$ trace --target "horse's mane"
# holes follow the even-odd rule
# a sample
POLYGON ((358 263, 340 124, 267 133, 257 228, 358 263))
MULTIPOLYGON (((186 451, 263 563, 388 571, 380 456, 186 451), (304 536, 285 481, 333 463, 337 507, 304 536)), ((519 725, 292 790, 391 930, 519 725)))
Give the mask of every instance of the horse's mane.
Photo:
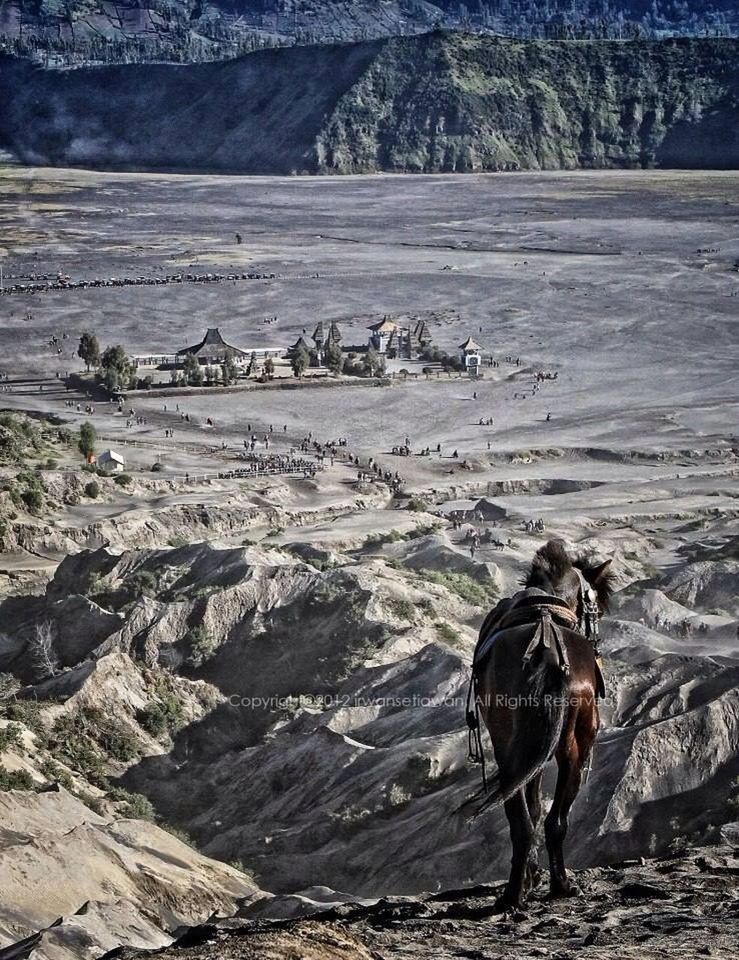
POLYGON ((536 587, 545 589, 550 585, 555 584, 562 580, 570 570, 575 567, 579 569, 597 593, 599 604, 603 611, 607 611, 614 590, 615 576, 607 566, 594 564, 592 557, 581 555, 574 559, 569 556, 563 540, 553 539, 537 550, 530 567, 522 581, 525 587, 536 587))
POLYGON ((567 552, 563 540, 551 540, 538 549, 532 561, 530 568, 523 581, 525 587, 545 587, 550 584, 555 584, 562 579, 572 567, 573 563, 567 552))

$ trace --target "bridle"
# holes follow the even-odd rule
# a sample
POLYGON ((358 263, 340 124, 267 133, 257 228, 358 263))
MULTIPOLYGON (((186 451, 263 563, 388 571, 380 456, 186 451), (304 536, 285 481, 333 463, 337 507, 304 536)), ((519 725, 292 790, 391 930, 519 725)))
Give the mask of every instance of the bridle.
POLYGON ((600 610, 597 592, 585 577, 579 567, 573 567, 580 581, 580 604, 581 610, 578 622, 578 631, 586 637, 592 644, 596 659, 599 657, 600 627, 600 610))

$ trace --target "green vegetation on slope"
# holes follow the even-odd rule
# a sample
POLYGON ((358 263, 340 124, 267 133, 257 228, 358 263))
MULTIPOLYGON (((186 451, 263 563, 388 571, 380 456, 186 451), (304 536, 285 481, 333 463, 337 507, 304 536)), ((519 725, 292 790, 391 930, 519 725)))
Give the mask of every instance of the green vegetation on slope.
POLYGON ((739 41, 727 39, 648 41, 522 41, 440 32, 431 34, 334 47, 304 47, 255 53, 234 61, 185 67, 134 65, 57 72, 40 70, 23 61, 0 59, 0 92, 7 107, 0 116, 0 144, 25 162, 137 168, 161 167, 258 173, 342 173, 378 171, 457 172, 516 169, 663 166, 736 168, 739 164, 739 41))
POLYGON ((739 118, 739 72, 736 64, 739 45, 731 41, 675 41, 659 43, 515 42, 455 34, 411 43, 403 40, 390 41, 355 85, 341 98, 317 141, 317 168, 322 171, 359 172, 377 170, 460 172, 511 169, 651 166, 662 163, 678 166, 736 166, 739 159, 739 139, 730 132, 739 118))

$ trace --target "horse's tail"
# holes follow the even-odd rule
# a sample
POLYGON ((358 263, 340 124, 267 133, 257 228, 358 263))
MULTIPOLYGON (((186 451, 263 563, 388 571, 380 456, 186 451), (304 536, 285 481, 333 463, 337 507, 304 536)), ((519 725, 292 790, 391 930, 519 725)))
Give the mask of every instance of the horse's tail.
POLYGON ((567 712, 568 675, 555 651, 548 649, 539 649, 532 661, 532 666, 519 694, 520 704, 513 709, 521 710, 522 721, 517 726, 516 736, 509 759, 492 779, 489 791, 478 808, 478 813, 505 802, 537 776, 551 758, 559 743, 567 712))

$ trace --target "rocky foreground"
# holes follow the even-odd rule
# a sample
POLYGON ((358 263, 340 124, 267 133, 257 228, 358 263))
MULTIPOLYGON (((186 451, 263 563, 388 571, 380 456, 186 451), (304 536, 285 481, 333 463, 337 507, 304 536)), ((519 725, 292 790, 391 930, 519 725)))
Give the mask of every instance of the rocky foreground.
POLYGON ((266 922, 258 920, 215 921, 186 931, 172 946, 147 954, 132 950, 113 951, 108 957, 129 958, 151 955, 192 960, 219 958, 259 960, 368 960, 389 957, 480 958, 568 958, 576 955, 594 958, 734 957, 739 933, 739 848, 739 825, 724 827, 722 845, 676 852, 666 858, 625 862, 582 871, 576 876, 581 895, 564 901, 546 901, 542 888, 524 910, 514 915, 495 914, 494 903, 499 887, 482 886, 416 898, 386 898, 370 905, 335 905, 308 918, 266 922))
MULTIPOLYGON (((0 960, 34 949, 34 960, 96 960, 110 950, 163 950, 192 928, 188 948, 214 956, 503 956, 528 943, 531 956, 562 955, 587 941, 593 956, 676 951, 719 950, 730 935, 736 884, 737 811, 739 807, 739 665, 737 658, 739 539, 732 487, 736 453, 728 450, 706 479, 696 470, 678 500, 659 477, 633 486, 590 487, 585 516, 580 482, 526 481, 477 500, 366 496, 350 482, 342 499, 334 487, 246 485, 216 507, 208 485, 184 503, 130 478, 131 509, 122 509, 115 481, 101 477, 101 509, 87 525, 78 521, 78 485, 48 468, 18 472, 2 492, 8 544, 67 553, 52 574, 21 581, 8 577, 0 612, 0 960), (554 500, 544 536, 566 536, 573 552, 613 559, 619 586, 602 630, 607 689, 592 767, 573 808, 566 854, 586 897, 552 905, 535 899, 523 918, 492 917, 493 899, 510 861, 507 823, 500 809, 470 821, 458 808, 479 786, 479 770, 468 763, 464 705, 477 626, 497 597, 514 593, 542 539, 525 521, 554 500), (506 542, 473 559, 450 515, 506 542)), ((547 799, 553 791, 553 770, 543 780, 547 799)))

